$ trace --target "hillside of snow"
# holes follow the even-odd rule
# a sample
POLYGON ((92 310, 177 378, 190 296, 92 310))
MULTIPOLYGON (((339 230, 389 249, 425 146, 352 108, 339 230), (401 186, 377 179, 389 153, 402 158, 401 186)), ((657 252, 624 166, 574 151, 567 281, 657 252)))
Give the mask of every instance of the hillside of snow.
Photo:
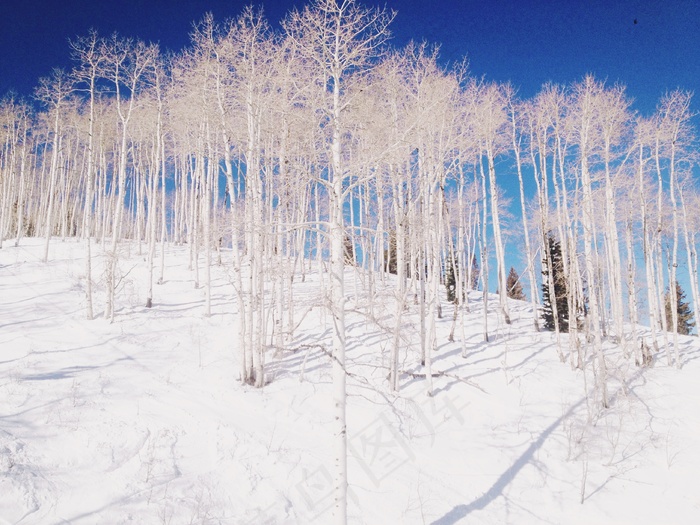
MULTIPOLYGON (((237 323, 230 253, 224 252, 222 264, 213 267, 212 316, 204 317, 204 289, 195 289, 186 247, 167 247, 165 282, 155 288, 153 308, 145 308, 147 268, 135 244, 121 248, 115 322, 111 324, 99 316, 104 306, 103 255, 97 246, 93 251, 97 320, 85 321, 85 266, 83 242, 53 240, 48 263, 42 262, 43 240, 23 239, 17 248, 8 240, 0 251, 0 524, 324 524, 332 521, 333 440, 330 349, 333 326, 318 273, 295 281, 299 327, 292 345, 268 351, 266 369, 268 384, 259 390, 238 382, 237 323)), ((612 406, 602 410, 592 393, 593 369, 575 370, 558 359, 554 333, 533 331, 531 304, 511 302, 512 325, 499 324, 495 299, 489 312, 490 343, 483 343, 481 294, 470 296, 470 312, 449 343, 453 306, 444 303, 433 366, 435 395, 426 397, 425 370, 419 365, 419 307, 409 303, 401 328, 401 389, 398 395, 388 392, 388 355, 395 327, 390 283, 369 303, 361 274, 347 270, 349 523, 359 524, 700 524, 700 492, 695 484, 700 466, 700 345, 696 337, 681 337, 682 370, 669 367, 660 352, 649 369, 636 367, 611 342, 606 345, 612 406), (463 332, 468 354, 461 356, 463 332)))

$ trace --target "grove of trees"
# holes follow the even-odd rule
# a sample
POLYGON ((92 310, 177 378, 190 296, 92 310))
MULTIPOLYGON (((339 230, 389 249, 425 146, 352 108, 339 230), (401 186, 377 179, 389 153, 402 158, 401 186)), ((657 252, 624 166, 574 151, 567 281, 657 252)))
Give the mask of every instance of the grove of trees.
MULTIPOLYGON (((261 12, 247 7, 236 19, 217 21, 209 14, 192 26, 191 45, 176 55, 163 55, 156 45, 117 35, 102 36, 93 31, 70 42, 75 67, 69 72, 58 69, 39 81, 34 104, 10 94, 0 104, 2 128, 0 241, 43 235, 47 259, 52 236, 84 238, 88 250, 98 242, 112 262, 118 260, 118 244, 129 238, 146 251, 151 274, 147 304, 155 302, 153 283, 163 280, 163 249, 158 263, 155 249, 167 243, 188 243, 196 286, 208 287, 212 253, 232 245, 242 340, 241 378, 262 387, 266 333, 274 330, 277 346, 293 337, 292 278, 312 265, 328 270, 326 282, 338 321, 335 348, 343 349, 343 269, 349 260, 366 273, 369 290, 390 271, 396 275, 396 323, 409 296, 420 297, 426 324, 421 351, 427 367, 436 344, 434 324, 446 276, 457 280, 454 289, 476 289, 475 268, 487 302, 489 286, 496 283, 503 322, 509 321, 504 227, 520 252, 533 306, 538 303, 537 254, 549 254, 550 233, 559 247, 567 310, 589 312, 581 326, 602 364, 601 342, 612 335, 632 350, 638 346, 637 322, 648 319, 652 347, 665 350, 668 362, 679 365, 677 319, 666 323, 663 291, 681 275, 689 284, 693 309, 698 305, 698 189, 693 176, 697 155, 689 92, 676 91, 663 95, 653 116, 635 114, 624 88, 587 77, 570 85, 546 84, 533 99, 520 100, 513 87, 470 77, 465 66, 441 67, 436 50, 424 43, 393 50, 386 44, 393 12, 362 7, 355 1, 315 0, 302 10, 290 12, 278 31, 270 27, 261 12), (505 189, 517 175, 521 218, 507 221, 505 189)), ((86 292, 87 317, 94 317, 89 257, 86 292)), ((108 293, 103 316, 114 318, 114 296, 108 293)), ((544 292, 555 285, 545 256, 544 292)), ((569 355, 581 357, 580 337, 573 335, 569 355)), ((672 304, 677 302, 677 287, 669 287, 672 304)), ((115 289, 112 270, 106 288, 115 289)))
MULTIPOLYGON (((408 303, 418 301, 421 317, 419 360, 425 365, 426 392, 432 395, 432 355, 438 345, 436 325, 448 273, 454 281, 453 290, 482 290, 484 341, 490 341, 486 313, 490 287, 498 290, 498 310, 503 323, 511 323, 507 295, 527 283, 534 327, 540 328, 538 283, 558 306, 557 283, 565 283, 562 301, 568 312, 585 312, 578 322, 544 321, 556 331, 558 358, 574 367, 594 366, 598 403, 607 407, 605 340, 617 340, 628 357, 638 359, 642 343, 662 352, 669 365, 681 367, 678 309, 665 316, 664 289, 681 278, 690 285, 692 310, 699 301, 697 242, 700 231, 700 191, 693 175, 698 159, 688 91, 664 93, 653 115, 636 114, 624 87, 588 76, 570 85, 546 84, 532 99, 520 99, 512 86, 471 77, 465 64, 441 66, 436 49, 425 43, 411 43, 401 50, 387 46, 393 12, 364 7, 355 0, 312 0, 304 9, 291 11, 275 30, 258 10, 248 7, 232 20, 217 21, 209 14, 193 25, 189 47, 172 56, 141 40, 91 32, 70 42, 75 67, 70 72, 57 69, 38 82, 35 104, 11 94, 0 101, 0 240, 19 244, 26 235, 46 238, 45 259, 50 258, 50 239, 78 237, 87 246, 85 316, 114 319, 119 248, 126 240, 145 252, 150 278, 147 307, 159 303, 157 283, 165 280, 165 244, 187 244, 194 285, 206 289, 206 314, 211 313, 210 270, 222 247, 232 248, 231 264, 238 316, 241 380, 257 387, 264 386, 266 349, 292 344, 297 321, 292 282, 317 269, 334 323, 333 355, 339 472, 345 472, 345 270, 349 263, 364 276, 360 283, 372 297, 379 282, 394 288, 393 324, 399 328, 408 303), (106 260, 105 304, 95 304, 91 258, 106 260), (505 242, 517 244, 524 272, 509 281, 505 242), (521 213, 514 220, 505 212, 511 196, 519 201, 521 213), (518 180, 518 195, 506 194, 518 180), (651 328, 642 334, 640 321, 651 328)), ((397 329, 388 361, 389 389, 400 389, 399 354, 407 349, 397 329)), ((461 321, 474 294, 453 296, 455 319, 461 321)), ((344 517, 346 479, 339 475, 337 513, 344 517)), ((669 304, 679 304, 678 287, 669 286, 669 304)))

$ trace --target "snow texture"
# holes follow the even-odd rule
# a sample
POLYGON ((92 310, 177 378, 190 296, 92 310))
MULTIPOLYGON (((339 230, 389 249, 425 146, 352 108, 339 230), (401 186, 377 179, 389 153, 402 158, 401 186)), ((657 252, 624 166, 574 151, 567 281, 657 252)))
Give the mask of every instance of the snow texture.
MULTIPOLYGON (((269 524, 326 523, 331 520, 333 455, 330 341, 333 327, 317 274, 295 282, 300 326, 291 345, 268 351, 264 390, 239 383, 235 304, 229 253, 213 270, 212 317, 204 317, 204 290, 194 288, 185 247, 167 247, 165 282, 154 290, 154 308, 144 309, 147 268, 135 245, 121 247, 115 323, 98 318, 104 303, 104 255, 94 255, 96 321, 85 321, 84 243, 53 241, 49 263, 41 263, 43 240, 26 238, 15 248, 10 241, 0 252, 0 524, 269 524)), ((652 368, 635 368, 611 342, 604 348, 610 370, 611 409, 601 410, 592 392, 592 369, 574 370, 558 360, 552 332, 534 333, 530 303, 510 302, 512 325, 499 324, 496 299, 490 313, 491 343, 482 342, 482 306, 474 294, 465 326, 467 357, 461 358, 461 341, 448 342, 453 305, 444 305, 433 364, 435 395, 426 398, 424 372, 418 361, 418 306, 409 305, 400 327, 394 327, 392 288, 380 289, 370 316, 361 276, 348 269, 347 306, 349 522, 359 524, 654 524, 700 524, 700 492, 695 484, 700 466, 700 353, 697 338, 681 337, 682 371, 667 366, 659 353, 652 368), (401 330, 401 392, 388 393, 388 363, 393 330, 401 330)))

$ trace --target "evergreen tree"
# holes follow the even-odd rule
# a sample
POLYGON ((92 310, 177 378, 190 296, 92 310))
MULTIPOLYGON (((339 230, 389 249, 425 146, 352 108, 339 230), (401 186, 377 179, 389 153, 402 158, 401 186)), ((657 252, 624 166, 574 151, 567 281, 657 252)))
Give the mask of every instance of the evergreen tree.
MULTIPOLYGON (((445 273, 445 284, 448 302, 457 304, 459 302, 457 298, 458 296, 457 289, 459 268, 457 258, 450 254, 446 262, 445 273)), ((463 299, 464 294, 463 292, 462 297, 463 299)))
POLYGON ((398 271, 397 266, 397 246, 396 231, 392 229, 389 233, 389 248, 384 251, 384 257, 385 271, 391 274, 397 275, 398 271))
POLYGON ((526 298, 519 280, 519 276, 514 267, 511 267, 506 282, 507 295, 510 298, 518 300, 526 300, 526 298))
MULTIPOLYGON (((691 331, 695 326, 694 315, 689 306, 689 303, 685 301, 686 295, 678 282, 676 282, 676 308, 678 319, 677 332, 682 335, 689 335, 691 331)), ((665 296, 665 313, 668 327, 672 330, 672 322, 671 297, 670 290, 667 289, 665 296)))
POLYGON ((472 258, 471 281, 471 290, 478 290, 478 286, 480 277, 480 269, 477 260, 476 255, 473 255, 472 258))
POLYGON ((543 296, 543 318, 545 330, 555 330, 554 311, 549 286, 549 260, 551 260, 553 277, 557 316, 560 332, 568 332, 569 326, 569 317, 567 297, 568 290, 563 268, 563 263, 561 251, 561 244, 550 232, 547 236, 547 253, 543 261, 543 282, 542 286, 543 296))

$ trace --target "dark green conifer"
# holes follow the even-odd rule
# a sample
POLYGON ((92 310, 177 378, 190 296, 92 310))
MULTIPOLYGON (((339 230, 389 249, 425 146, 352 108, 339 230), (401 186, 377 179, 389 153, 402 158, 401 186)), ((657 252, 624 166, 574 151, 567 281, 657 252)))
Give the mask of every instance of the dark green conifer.
MULTIPOLYGON (((695 326, 694 315, 687 301, 685 301, 686 295, 678 282, 676 282, 676 309, 678 317, 677 330, 679 334, 685 335, 689 335, 695 326)), ((671 297, 670 290, 667 289, 665 296, 665 311, 668 329, 673 330, 672 312, 671 307, 671 297)))
POLYGON ((526 300, 526 298, 521 285, 519 276, 514 267, 511 267, 506 283, 508 297, 513 299, 520 300, 526 300))
POLYGON ((549 279, 549 262, 551 259, 557 317, 560 332, 568 332, 569 328, 569 317, 567 297, 568 289, 563 266, 563 262, 560 243, 550 231, 547 236, 547 252, 543 260, 543 281, 542 285, 543 297, 543 313, 542 315, 545 329, 553 331, 555 329, 554 314, 554 310, 550 296, 549 279))

